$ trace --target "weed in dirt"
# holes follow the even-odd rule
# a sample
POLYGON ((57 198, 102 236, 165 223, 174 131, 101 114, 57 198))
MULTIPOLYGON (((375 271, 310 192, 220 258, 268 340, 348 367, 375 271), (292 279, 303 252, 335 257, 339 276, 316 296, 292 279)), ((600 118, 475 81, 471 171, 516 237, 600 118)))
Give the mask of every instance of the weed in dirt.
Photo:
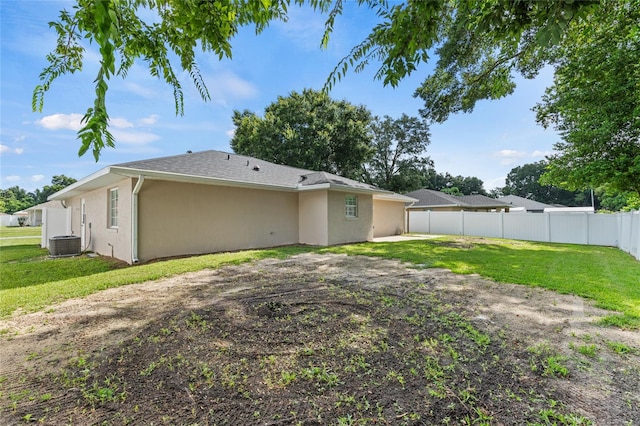
POLYGON ((597 357, 598 347, 594 344, 576 345, 572 343, 571 342, 570 347, 575 350, 579 353, 589 358, 594 359, 597 357))
POLYGON ((532 426, 562 425, 571 426, 586 426, 594 424, 591 421, 581 416, 572 413, 566 414, 560 413, 552 408, 544 409, 539 411, 540 422, 532 423, 532 426))
POLYGON ((569 376, 569 371, 565 364, 568 358, 554 353, 550 345, 546 341, 527 348, 532 355, 530 359, 530 364, 531 370, 545 376, 565 378, 569 376))
POLYGON ((606 343, 609 348, 614 352, 619 355, 624 355, 638 353, 638 350, 631 347, 623 343, 619 342, 611 341, 607 341, 606 343))

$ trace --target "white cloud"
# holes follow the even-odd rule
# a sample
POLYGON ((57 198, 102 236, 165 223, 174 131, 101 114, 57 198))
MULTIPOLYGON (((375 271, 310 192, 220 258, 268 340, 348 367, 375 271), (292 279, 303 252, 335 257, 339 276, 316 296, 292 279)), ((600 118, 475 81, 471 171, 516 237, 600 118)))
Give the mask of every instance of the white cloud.
POLYGON ((83 127, 81 122, 83 115, 81 114, 73 113, 71 114, 54 114, 43 117, 41 120, 36 121, 36 123, 47 129, 52 130, 58 130, 62 129, 78 131, 83 127))
POLYGON ((20 176, 12 175, 8 176, 7 176, 3 179, 6 180, 8 182, 16 182, 20 180, 21 179, 20 176))
POLYGON ((11 148, 8 146, 0 144, 0 155, 13 153, 18 155, 23 153, 25 149, 21 148, 11 148))
POLYGON ((493 153, 493 156, 499 159, 501 165, 509 166, 514 164, 523 159, 527 157, 527 153, 523 151, 518 151, 506 149, 493 153))
POLYGON ((152 114, 149 116, 138 120, 138 125, 143 126, 149 126, 155 124, 159 118, 159 115, 156 114, 152 114))
POLYGON ((317 51, 320 47, 325 28, 325 17, 316 13, 310 8, 295 8, 291 7, 288 13, 288 18, 287 22, 276 21, 275 26, 283 36, 289 39, 299 47, 308 51, 317 51))
POLYGON ((113 118, 109 120, 109 126, 113 126, 113 127, 122 129, 125 128, 132 128, 134 127, 133 123, 132 123, 127 120, 123 118, 113 118))
POLYGON ((207 83, 213 101, 218 103, 225 104, 228 100, 239 99, 248 99, 257 96, 259 92, 257 88, 251 83, 239 77, 231 72, 223 72, 207 78, 207 83))
POLYGON ((13 142, 21 142, 25 140, 27 138, 23 135, 18 135, 20 136, 17 136, 13 138, 13 142))
POLYGON ((128 82, 124 85, 128 91, 146 99, 157 99, 161 96, 157 89, 150 88, 136 83, 128 82))
POLYGON ((536 161, 542 159, 547 156, 553 154, 553 151, 544 151, 536 150, 531 152, 506 149, 492 153, 492 156, 499 159, 501 165, 510 166, 528 159, 532 161, 536 161))
POLYGON ((116 140, 116 143, 119 143, 135 145, 144 145, 159 139, 161 137, 153 133, 147 132, 124 131, 114 130, 113 129, 112 134, 116 140))
POLYGON ((505 186, 506 182, 506 176, 501 177, 493 178, 487 180, 486 182, 483 182, 486 190, 489 190, 497 188, 501 188, 505 186))
POLYGON ((35 182, 39 182, 43 180, 44 179, 44 175, 39 174, 37 175, 33 175, 31 178, 32 181, 35 182))
POLYGON ((233 138, 235 134, 236 130, 235 128, 233 129, 228 130, 225 132, 228 137, 229 135, 229 138, 233 138))
POLYGON ((542 151, 536 150, 531 153, 531 157, 538 158, 543 158, 553 154, 553 151, 542 151))

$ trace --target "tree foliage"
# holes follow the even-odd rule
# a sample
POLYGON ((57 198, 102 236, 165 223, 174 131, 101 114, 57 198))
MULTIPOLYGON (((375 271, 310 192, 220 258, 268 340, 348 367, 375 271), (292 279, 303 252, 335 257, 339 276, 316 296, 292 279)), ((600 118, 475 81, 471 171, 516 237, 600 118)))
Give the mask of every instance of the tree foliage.
MULTIPOLYGON (((87 39, 99 48, 100 66, 95 79, 95 96, 94 105, 88 108, 82 120, 84 125, 77 134, 82 143, 78 155, 83 155, 91 148, 97 162, 102 148, 115 146, 115 142, 107 127, 109 119, 106 98, 109 80, 115 76, 125 77, 136 60, 145 61, 151 75, 163 80, 173 88, 176 114, 183 114, 183 89, 171 58, 177 58, 180 68, 188 73, 203 99, 208 100, 210 96, 195 59, 197 46, 204 51, 213 53, 221 59, 232 55, 231 39, 236 35, 240 27, 253 24, 258 34, 273 20, 286 18, 288 2, 255 1, 247 0, 185 1, 161 0, 76 0, 71 12, 62 10, 58 20, 49 24, 58 34, 57 46, 47 57, 49 64, 40 75, 41 82, 34 90, 32 105, 34 111, 42 111, 45 94, 57 77, 82 70, 84 55, 82 40, 87 39)), ((317 9, 326 11, 329 2, 314 0, 310 3, 317 9)))
POLYGON ((334 173, 354 179, 361 179, 363 164, 367 162, 373 154, 369 131, 371 119, 371 113, 363 106, 355 106, 344 100, 340 101, 333 100, 323 92, 306 89, 302 93, 292 92, 288 97, 282 97, 265 108, 264 114, 261 118, 251 111, 234 111, 232 119, 237 128, 230 144, 234 152, 289 166, 334 173))
POLYGON ((594 191, 600 204, 599 205, 600 208, 608 211, 623 211, 640 210, 640 197, 637 193, 631 192, 622 192, 613 194, 605 188, 599 188, 594 191))
MULTIPOLYGON (((381 21, 362 42, 340 61, 326 82, 329 87, 351 69, 359 71, 371 63, 382 62, 375 76, 393 86, 429 59, 433 50, 439 58, 434 72, 416 92, 425 102, 424 117, 443 122, 450 113, 471 110, 478 99, 497 99, 513 91, 513 70, 528 76, 535 75, 545 61, 547 48, 560 40, 565 29, 569 24, 593 13, 598 7, 596 0, 571 1, 567 0, 540 1, 536 0, 483 1, 477 0, 449 1, 445 0, 394 2, 383 0, 357 0, 360 4, 375 10, 381 21)), ((72 12, 62 11, 57 21, 50 24, 58 34, 58 45, 47 57, 49 64, 40 75, 41 83, 34 90, 33 109, 41 112, 45 94, 58 76, 82 70, 84 48, 81 41, 85 39, 99 47, 100 65, 95 81, 95 98, 93 106, 88 108, 78 135, 81 142, 79 156, 91 149, 96 160, 104 147, 113 147, 115 142, 108 130, 107 92, 109 80, 114 76, 125 77, 136 60, 145 61, 152 75, 162 79, 173 88, 177 115, 183 112, 182 87, 171 59, 177 58, 180 68, 188 73, 203 99, 210 97, 195 60, 195 47, 223 58, 232 56, 231 40, 242 26, 253 25, 258 34, 273 20, 286 20, 289 5, 307 3, 317 11, 326 14, 326 31, 320 43, 326 47, 336 19, 343 11, 342 0, 284 0, 280 1, 230 0, 203 1, 145 0, 76 0, 72 12)))
POLYGON ((374 153, 372 159, 364 166, 364 180, 381 188, 397 192, 409 192, 424 186, 426 177, 433 164, 429 157, 425 156, 430 137, 428 125, 423 120, 403 114, 400 118, 396 119, 386 116, 381 119, 376 117, 371 126, 373 138, 374 153))
POLYGON ((505 181, 506 185, 501 189, 502 195, 514 195, 547 204, 559 204, 567 206, 583 206, 591 204, 590 193, 583 191, 571 191, 555 186, 547 184, 541 184, 540 179, 548 165, 547 161, 543 160, 535 163, 530 163, 515 167, 508 174, 505 181))
POLYGON ((514 78, 517 73, 531 79, 548 61, 547 50, 562 40, 565 30, 569 25, 593 14, 598 8, 598 1, 588 0, 583 1, 495 0, 488 1, 472 0, 453 1, 435 0, 394 3, 378 12, 384 21, 373 28, 368 37, 351 51, 337 66, 328 81, 331 86, 351 68, 358 71, 371 63, 382 62, 375 76, 394 87, 400 80, 417 69, 418 65, 429 61, 432 54, 438 58, 434 70, 417 90, 416 95, 424 100, 426 106, 421 112, 425 118, 439 122, 445 121, 451 113, 472 111, 477 100, 501 98, 511 93, 515 87, 514 78))
POLYGON ((38 204, 46 202, 48 197, 53 194, 76 182, 76 179, 62 175, 54 175, 51 181, 51 185, 45 185, 41 190, 37 188, 34 192, 34 203, 38 204))
POLYGON ((0 190, 0 211, 10 214, 20 211, 35 205, 34 196, 32 193, 28 193, 25 189, 15 186, 9 188, 0 190))
POLYGON ((592 19, 573 26, 567 33, 568 42, 556 48, 557 65, 553 84, 546 92, 541 103, 535 108, 538 122, 547 127, 553 127, 560 133, 562 140, 555 144, 556 154, 549 157, 550 163, 542 181, 572 189, 598 188, 605 184, 610 193, 630 191, 640 195, 640 25, 640 0, 605 2, 601 13, 592 19))
POLYGON ((46 185, 41 189, 37 189, 32 193, 18 186, 11 187, 6 189, 0 189, 0 212, 12 214, 18 211, 24 210, 35 205, 43 203, 47 201, 48 196, 76 182, 76 179, 68 177, 64 175, 56 175, 52 177, 51 185, 46 185))
POLYGON ((474 195, 472 194, 488 195, 483 185, 484 184, 482 180, 476 177, 470 176, 465 177, 460 175, 454 176, 447 172, 443 173, 436 173, 434 172, 429 175, 425 188, 444 192, 456 195, 474 195))

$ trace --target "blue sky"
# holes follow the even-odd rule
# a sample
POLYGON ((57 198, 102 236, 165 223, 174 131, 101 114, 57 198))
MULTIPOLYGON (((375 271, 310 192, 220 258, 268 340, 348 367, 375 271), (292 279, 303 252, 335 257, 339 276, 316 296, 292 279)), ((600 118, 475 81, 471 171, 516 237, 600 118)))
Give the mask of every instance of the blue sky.
MULTIPOLYGON (((79 179, 111 164, 210 149, 230 151, 229 141, 233 131, 232 111, 248 109, 261 115, 265 107, 281 96, 307 88, 320 89, 333 68, 350 49, 364 38, 375 22, 375 14, 347 3, 346 14, 338 19, 328 49, 322 51, 319 46, 324 27, 324 17, 307 9, 291 7, 289 23, 274 23, 258 37, 251 28, 244 29, 233 41, 233 59, 219 61, 215 55, 199 55, 198 64, 212 97, 211 102, 203 102, 187 75, 181 74, 185 96, 185 115, 176 117, 172 89, 149 74, 143 63, 135 64, 125 81, 117 77, 111 81, 107 100, 111 120, 110 129, 116 138, 117 148, 104 150, 98 163, 89 154, 78 158, 79 141, 75 138, 82 116, 93 101, 93 82, 99 59, 95 47, 87 45, 83 72, 60 78, 46 95, 43 113, 34 113, 31 109, 32 90, 39 82, 38 75, 46 64, 45 58, 55 45, 56 34, 47 26, 63 7, 71 8, 71 2, 47 0, 0 0, 1 33, 0 116, 0 188, 19 186, 30 191, 50 183, 52 176, 62 174, 79 179)), ((431 125, 431 142, 427 153, 434 161, 437 172, 480 177, 488 189, 504 185, 504 178, 513 167, 543 159, 558 139, 556 134, 537 125, 531 108, 540 98, 553 75, 547 70, 535 80, 521 80, 514 94, 501 100, 480 102, 472 114, 457 114, 442 125, 431 125)), ((366 106, 374 115, 398 117, 403 113, 418 117, 422 102, 411 95, 432 67, 427 63, 394 89, 373 79, 376 68, 372 66, 362 73, 350 73, 332 89, 331 97, 366 106)))

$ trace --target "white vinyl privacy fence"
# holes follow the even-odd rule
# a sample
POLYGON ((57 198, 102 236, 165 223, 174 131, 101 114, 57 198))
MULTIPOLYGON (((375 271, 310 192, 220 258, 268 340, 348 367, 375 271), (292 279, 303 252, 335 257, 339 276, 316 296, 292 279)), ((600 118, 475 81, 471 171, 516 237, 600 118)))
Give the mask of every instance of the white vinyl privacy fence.
POLYGON ((72 234, 71 223, 71 209, 67 208, 62 209, 56 208, 44 208, 42 214, 42 229, 41 248, 49 248, 49 239, 55 236, 63 236, 72 234))
POLYGON ((407 228, 409 232, 437 234, 479 236, 534 241, 609 246, 617 247, 640 260, 640 211, 612 214, 572 213, 509 213, 409 211, 407 217, 407 228))

